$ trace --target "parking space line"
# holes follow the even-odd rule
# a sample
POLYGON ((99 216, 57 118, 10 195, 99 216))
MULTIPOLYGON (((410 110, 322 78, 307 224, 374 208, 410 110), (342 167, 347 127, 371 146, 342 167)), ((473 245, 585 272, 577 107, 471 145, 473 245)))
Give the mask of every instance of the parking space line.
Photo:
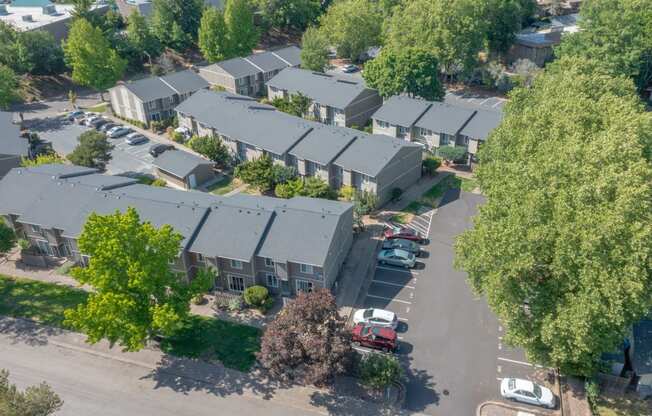
POLYGON ((390 298, 373 295, 367 294, 367 297, 370 298, 375 298, 390 301, 394 302, 398 302, 411 305, 413 303, 406 301, 402 300, 393 298, 390 298))
POLYGON ((418 273, 417 272, 413 272, 409 270, 401 269, 397 268, 393 268, 382 266, 377 266, 376 268, 378 269, 391 271, 395 271, 399 272, 412 274, 414 275, 418 275, 418 273))
POLYGON ((377 283, 393 286, 398 287, 404 287, 410 289, 415 289, 415 287, 407 285, 397 284, 398 283, 393 283, 377 280, 373 279, 372 282, 377 283))
POLYGON ((408 319, 406 318, 398 318, 399 321, 408 322, 408 319))
POLYGON ((532 364, 527 362, 509 359, 501 357, 497 357, 498 360, 511 363, 527 366, 532 367, 540 368, 544 368, 545 367, 536 364, 532 364))

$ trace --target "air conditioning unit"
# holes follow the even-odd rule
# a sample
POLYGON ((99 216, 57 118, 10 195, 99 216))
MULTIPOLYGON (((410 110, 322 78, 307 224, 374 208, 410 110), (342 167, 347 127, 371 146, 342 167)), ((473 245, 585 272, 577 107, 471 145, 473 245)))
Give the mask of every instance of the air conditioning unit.
POLYGON ((34 22, 32 15, 23 15, 22 17, 22 21, 27 22, 34 22))
POLYGON ((53 15, 57 14, 57 11, 55 6, 53 5, 42 6, 42 11, 43 15, 53 15))

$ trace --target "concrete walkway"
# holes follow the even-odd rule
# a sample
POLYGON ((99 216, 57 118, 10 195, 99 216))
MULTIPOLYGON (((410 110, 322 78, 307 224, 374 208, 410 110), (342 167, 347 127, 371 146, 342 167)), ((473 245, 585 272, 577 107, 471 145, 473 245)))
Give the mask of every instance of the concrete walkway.
POLYGON ((48 268, 49 269, 26 266, 18 261, 20 256, 17 249, 15 249, 5 258, 0 258, 0 274, 15 277, 34 280, 47 283, 51 283, 75 287, 80 287, 77 281, 70 276, 59 274, 57 272, 56 267, 48 268))
POLYGON ((558 413, 560 412, 541 409, 541 410, 528 406, 516 404, 508 404, 500 402, 494 402, 492 401, 483 403, 478 407, 477 416, 544 416, 560 414, 558 413))

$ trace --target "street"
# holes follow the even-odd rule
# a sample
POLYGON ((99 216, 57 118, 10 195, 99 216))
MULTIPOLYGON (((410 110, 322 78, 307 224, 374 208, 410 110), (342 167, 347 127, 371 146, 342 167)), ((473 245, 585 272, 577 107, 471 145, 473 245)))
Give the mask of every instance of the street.
POLYGON ((479 195, 452 190, 445 195, 436 213, 429 211, 415 218, 410 226, 429 237, 429 242, 422 246, 422 254, 414 271, 385 266, 378 266, 362 307, 373 307, 391 310, 398 314, 400 322, 398 329, 399 343, 398 355, 407 370, 407 408, 412 411, 435 415, 473 415, 480 404, 488 400, 500 400, 499 383, 503 377, 517 377, 545 381, 552 373, 528 363, 522 351, 509 348, 502 343, 502 327, 483 299, 473 294, 465 279, 466 275, 453 267, 455 237, 471 225, 471 219, 484 199, 479 195))

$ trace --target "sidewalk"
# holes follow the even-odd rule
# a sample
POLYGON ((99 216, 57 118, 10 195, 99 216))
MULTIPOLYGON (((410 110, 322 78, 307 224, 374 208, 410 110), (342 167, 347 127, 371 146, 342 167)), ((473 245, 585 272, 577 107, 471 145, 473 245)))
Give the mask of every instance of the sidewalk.
MULTIPOLYGON (((175 357, 167 355, 157 349, 149 347, 137 352, 123 352, 117 347, 112 349, 106 341, 101 341, 94 345, 86 344, 84 335, 64 330, 43 326, 28 320, 0 317, 0 337, 11 338, 11 342, 23 343, 33 346, 50 344, 65 349, 88 354, 129 365, 142 367, 150 372, 145 377, 160 381, 173 375, 176 386, 196 390, 203 390, 219 396, 233 395, 272 401, 281 405, 326 414, 347 414, 364 416, 369 415, 406 415, 406 412, 386 408, 354 397, 343 395, 341 391, 349 388, 350 380, 343 379, 331 390, 319 389, 311 386, 283 385, 267 379, 256 370, 247 374, 228 369, 217 363, 175 357)), ((353 389, 355 395, 360 393, 353 389)))
POLYGON ((516 404, 507 404, 500 402, 495 402, 492 401, 483 403, 478 407, 477 416, 544 416, 557 414, 557 412, 553 411, 540 410, 516 404))

